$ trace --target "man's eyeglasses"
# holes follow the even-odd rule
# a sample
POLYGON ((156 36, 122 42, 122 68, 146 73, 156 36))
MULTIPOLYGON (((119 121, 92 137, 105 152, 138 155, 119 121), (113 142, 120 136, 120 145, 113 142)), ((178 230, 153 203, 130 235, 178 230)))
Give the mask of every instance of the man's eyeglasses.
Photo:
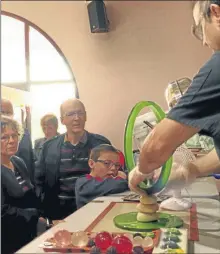
POLYGON ((70 111, 72 112, 68 112, 64 114, 64 116, 69 117, 83 117, 86 113, 87 112, 77 111, 70 111))
POLYGON ((5 142, 9 142, 10 138, 14 139, 12 140, 17 140, 19 136, 19 134, 14 134, 10 135, 6 135, 1 137, 1 141, 5 142))
POLYGON ((121 167, 121 164, 119 163, 115 163, 111 161, 107 160, 98 160, 95 162, 99 162, 103 164, 109 169, 111 169, 113 165, 114 167, 115 165, 115 167, 118 171, 121 167))

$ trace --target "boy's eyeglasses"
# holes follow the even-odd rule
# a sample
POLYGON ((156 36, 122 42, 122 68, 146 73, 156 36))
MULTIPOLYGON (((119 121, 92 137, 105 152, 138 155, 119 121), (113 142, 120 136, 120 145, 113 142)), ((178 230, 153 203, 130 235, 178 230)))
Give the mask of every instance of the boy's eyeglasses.
POLYGON ((116 166, 115 167, 118 171, 121 167, 121 164, 119 163, 115 163, 111 161, 107 160, 98 160, 95 162, 99 162, 105 165, 108 169, 112 168, 112 166, 116 166))

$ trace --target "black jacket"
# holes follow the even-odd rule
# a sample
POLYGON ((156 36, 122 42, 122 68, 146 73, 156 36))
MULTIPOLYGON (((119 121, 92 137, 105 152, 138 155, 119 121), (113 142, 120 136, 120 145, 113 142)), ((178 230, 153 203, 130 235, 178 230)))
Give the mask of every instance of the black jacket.
MULTIPOLYGON (((43 147, 41 152, 39 161, 36 163, 35 176, 35 180, 37 196, 41 198, 42 205, 42 209, 45 217, 52 219, 57 219, 57 211, 60 207, 59 206, 59 200, 58 196, 59 192, 59 178, 60 160, 61 146, 64 142, 65 133, 46 142, 43 147)), ((100 135, 87 132, 87 142, 82 145, 80 149, 76 149, 77 151, 76 158, 88 158, 91 149, 101 144, 110 144, 110 141, 104 137, 100 135)), ((89 172, 88 161, 82 161, 81 164, 82 169, 87 167, 89 172)), ((73 167, 76 162, 73 158, 73 167)), ((78 166, 80 161, 77 161, 78 166)))
POLYGON ((34 162, 34 155, 32 147, 32 143, 29 131, 26 129, 25 128, 23 136, 20 142, 19 143, 18 151, 16 155, 24 160, 25 163, 29 172, 30 177, 32 184, 34 181, 34 171, 35 167, 34 162))
POLYGON ((36 139, 34 142, 34 161, 38 161, 40 156, 40 153, 42 149, 43 145, 46 141, 46 138, 38 138, 40 139, 36 139))
POLYGON ((18 182, 13 172, 2 165, 1 168, 1 225, 2 232, 1 237, 2 253, 13 253, 20 248, 32 240, 36 236, 38 217, 38 209, 37 211, 38 204, 33 185, 31 184, 28 172, 25 164, 22 159, 14 155, 12 162, 15 168, 19 173, 21 177, 25 180, 25 191, 18 182))

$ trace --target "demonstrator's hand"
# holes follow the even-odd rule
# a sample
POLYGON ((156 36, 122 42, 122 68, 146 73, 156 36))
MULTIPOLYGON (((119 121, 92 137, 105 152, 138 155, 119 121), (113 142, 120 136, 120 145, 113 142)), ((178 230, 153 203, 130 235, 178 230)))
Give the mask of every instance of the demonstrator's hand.
POLYGON ((129 173, 129 186, 130 190, 135 192, 141 195, 141 196, 145 196, 147 194, 142 190, 140 189, 138 185, 145 180, 151 178, 152 174, 144 174, 140 172, 137 166, 129 173))

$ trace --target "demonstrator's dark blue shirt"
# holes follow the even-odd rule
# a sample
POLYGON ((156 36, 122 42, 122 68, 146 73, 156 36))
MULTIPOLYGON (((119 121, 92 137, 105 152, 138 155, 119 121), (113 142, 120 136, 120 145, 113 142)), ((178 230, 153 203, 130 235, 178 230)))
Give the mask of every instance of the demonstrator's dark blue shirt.
POLYGON ((174 120, 183 124, 197 128, 200 130, 200 134, 206 135, 212 137, 214 141, 215 147, 219 157, 220 157, 220 51, 216 51, 212 56, 208 62, 200 69, 198 73, 194 78, 191 85, 187 91, 184 95, 179 101, 177 105, 168 113, 167 118, 174 120))

